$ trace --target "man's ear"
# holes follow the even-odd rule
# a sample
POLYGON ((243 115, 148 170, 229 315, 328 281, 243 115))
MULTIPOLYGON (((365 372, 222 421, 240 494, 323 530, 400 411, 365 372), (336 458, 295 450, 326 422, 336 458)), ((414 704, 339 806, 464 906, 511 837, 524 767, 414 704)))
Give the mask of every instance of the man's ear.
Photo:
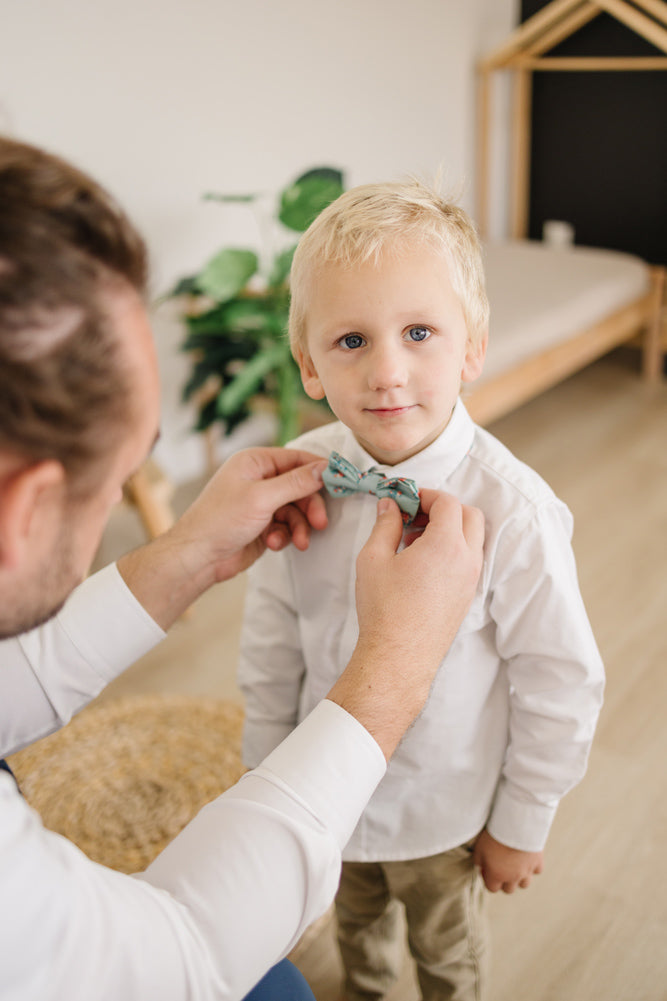
POLYGON ((37 539, 51 529, 55 519, 59 519, 65 479, 65 470, 61 463, 54 460, 45 460, 17 467, 10 461, 6 463, 0 455, 0 563, 6 569, 14 569, 20 565, 24 554, 33 539, 37 539))
POLYGON ((466 383, 470 383, 477 379, 481 373, 483 366, 488 343, 488 331, 485 331, 483 336, 476 344, 469 340, 466 349, 461 375, 462 382, 466 383))
POLYGON ((319 400, 325 398, 325 393, 315 367, 309 354, 299 349, 295 350, 295 358, 299 367, 303 386, 305 391, 310 398, 315 400, 319 400))

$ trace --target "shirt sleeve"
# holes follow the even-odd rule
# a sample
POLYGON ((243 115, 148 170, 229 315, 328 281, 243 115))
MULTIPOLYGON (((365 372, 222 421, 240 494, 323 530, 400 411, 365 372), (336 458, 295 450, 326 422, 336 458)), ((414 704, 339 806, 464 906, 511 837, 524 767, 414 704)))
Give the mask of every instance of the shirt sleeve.
POLYGON ((306 669, 302 648, 293 585, 287 558, 284 553, 267 552, 249 571, 240 646, 238 682, 244 697, 243 761, 249 767, 255 767, 294 729, 298 721, 300 696, 306 669))
POLYGON ((385 770, 384 756, 369 733, 339 706, 325 700, 263 764, 203 810, 139 877, 129 877, 93 863, 65 839, 45 830, 17 792, 10 777, 0 772, 0 900, 0 997, 34 1001, 119 1001, 146 1001, 237 1001, 294 945, 306 927, 328 907, 337 888, 342 847, 385 770))
POLYGON ((490 613, 497 624, 497 648, 506 665, 510 694, 510 722, 508 750, 487 829, 501 843, 520 850, 538 851, 543 848, 560 799, 583 777, 603 697, 604 669, 581 596, 571 544, 571 514, 561 502, 544 504, 527 524, 509 525, 501 542, 508 558, 499 560, 512 570, 494 586, 490 613))
POLYGON ((113 564, 83 582, 73 593, 57 616, 43 625, 17 637, 0 642, 0 756, 8 755, 63 726, 111 681, 164 637, 164 633, 136 599, 113 564))

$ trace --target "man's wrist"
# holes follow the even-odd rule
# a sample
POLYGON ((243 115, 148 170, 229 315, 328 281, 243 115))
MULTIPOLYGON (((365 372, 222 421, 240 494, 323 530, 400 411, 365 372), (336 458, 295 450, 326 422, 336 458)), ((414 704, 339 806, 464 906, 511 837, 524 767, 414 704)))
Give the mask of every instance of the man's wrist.
POLYGON ((199 546, 181 538, 175 528, 146 545, 127 554, 118 560, 117 567, 127 586, 147 612, 162 629, 167 630, 197 598, 201 596, 216 580, 212 561, 207 561, 199 546))
POLYGON ((410 678, 397 667, 400 657, 395 662, 384 644, 381 650, 377 644, 359 642, 346 669, 327 695, 327 699, 336 703, 357 719, 376 740, 387 760, 391 757, 407 729, 422 710, 430 689, 429 681, 418 675, 410 678))

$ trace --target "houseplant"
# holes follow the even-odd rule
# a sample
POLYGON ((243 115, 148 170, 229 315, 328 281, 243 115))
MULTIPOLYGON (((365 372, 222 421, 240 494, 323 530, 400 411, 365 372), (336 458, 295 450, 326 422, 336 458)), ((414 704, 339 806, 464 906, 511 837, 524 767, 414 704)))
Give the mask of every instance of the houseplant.
MULTIPOLYGON (((254 249, 225 247, 214 255, 197 274, 181 279, 169 295, 179 298, 186 335, 181 348, 192 355, 192 370, 183 391, 184 401, 195 400, 198 410, 196 430, 204 431, 219 421, 227 435, 249 416, 252 401, 260 396, 274 401, 277 418, 277 441, 282 445, 300 432, 299 409, 305 398, 297 367, 291 356, 286 335, 289 304, 289 272, 296 243, 272 255, 268 267, 261 268, 259 254, 254 249)), ((330 166, 310 169, 278 193, 274 223, 283 232, 303 232, 317 215, 344 190, 343 174, 330 166)), ((207 199, 224 203, 235 202, 256 203, 260 195, 230 195, 208 194, 207 199)))

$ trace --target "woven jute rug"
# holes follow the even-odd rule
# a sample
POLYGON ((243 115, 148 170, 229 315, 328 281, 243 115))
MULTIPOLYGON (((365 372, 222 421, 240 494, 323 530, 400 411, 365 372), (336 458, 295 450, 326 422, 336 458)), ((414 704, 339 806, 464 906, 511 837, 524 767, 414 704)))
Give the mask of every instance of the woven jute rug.
MULTIPOLYGON (((143 695, 111 700, 85 709, 65 727, 8 759, 27 801, 39 813, 46 827, 67 837, 95 861, 127 874, 143 871, 153 859, 207 803, 238 781, 245 770, 241 760, 242 708, 234 702, 201 697, 143 695)), ((307 929, 289 956, 296 961, 333 916, 331 909, 307 929)))
POLYGON ((124 873, 141 872, 205 804, 236 782, 244 772, 240 752, 243 711, 233 702, 194 697, 145 695, 121 698, 85 709, 64 728, 11 757, 10 762, 23 793, 48 828, 69 838, 92 859, 124 873))

